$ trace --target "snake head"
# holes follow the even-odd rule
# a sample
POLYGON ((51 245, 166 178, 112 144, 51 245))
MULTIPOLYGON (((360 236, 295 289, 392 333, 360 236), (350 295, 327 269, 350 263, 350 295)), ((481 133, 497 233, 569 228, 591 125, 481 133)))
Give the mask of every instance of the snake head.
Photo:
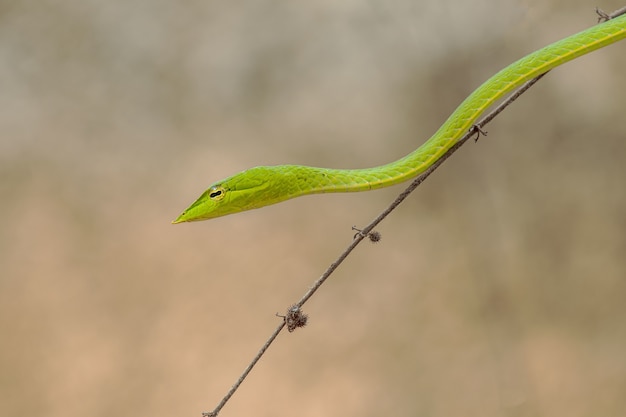
POLYGON ((279 167, 255 167, 239 173, 213 184, 193 203, 171 223, 177 223, 206 220, 264 206, 282 201, 286 199, 276 192, 275 184, 280 181, 282 176, 279 167))

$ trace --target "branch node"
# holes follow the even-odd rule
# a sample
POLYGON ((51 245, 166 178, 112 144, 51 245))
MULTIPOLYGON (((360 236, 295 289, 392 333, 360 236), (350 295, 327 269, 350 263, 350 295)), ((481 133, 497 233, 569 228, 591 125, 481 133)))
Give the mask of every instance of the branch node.
POLYGON ((599 23, 608 21, 611 18, 609 14, 605 12, 601 9, 599 7, 595 7, 595 11, 598 16, 597 22, 599 23))
POLYGON ((308 315, 304 314, 301 309, 298 305, 293 305, 289 307, 285 316, 276 313, 276 316, 283 318, 285 324, 289 332, 293 332, 297 328, 301 327, 305 327, 308 321, 308 315))
POLYGON ((485 136, 486 137, 488 133, 487 131, 483 130, 479 124, 474 124, 469 130, 470 135, 471 135, 475 134, 474 143, 478 142, 478 141, 481 136, 485 136))
POLYGON ((373 230, 368 233, 366 233, 362 230, 357 228, 356 226, 352 226, 352 230, 358 232, 353 236, 353 240, 357 238, 357 236, 367 237, 370 241, 372 243, 379 243, 382 238, 382 236, 380 232, 376 231, 373 230))

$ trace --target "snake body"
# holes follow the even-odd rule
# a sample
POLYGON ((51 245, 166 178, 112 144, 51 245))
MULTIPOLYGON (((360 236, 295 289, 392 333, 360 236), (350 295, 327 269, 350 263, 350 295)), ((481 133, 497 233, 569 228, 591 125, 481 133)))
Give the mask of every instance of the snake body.
POLYGON ((274 204, 299 196, 318 193, 367 191, 401 183, 422 173, 447 152, 473 125, 486 109, 510 92, 529 80, 578 57, 626 38, 626 14, 551 44, 524 57, 505 68, 490 78, 467 97, 429 140, 417 149, 399 160, 381 166, 364 169, 332 169, 295 165, 261 166, 249 169, 213 184, 172 223, 177 223, 209 219, 274 204))

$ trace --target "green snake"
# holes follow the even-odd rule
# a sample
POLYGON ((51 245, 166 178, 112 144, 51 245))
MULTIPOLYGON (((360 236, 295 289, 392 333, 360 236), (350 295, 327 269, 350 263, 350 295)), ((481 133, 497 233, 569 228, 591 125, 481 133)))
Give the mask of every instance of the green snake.
POLYGON ((620 40, 626 37, 626 15, 622 15, 549 45, 526 56, 498 72, 469 95, 429 140, 417 149, 399 160, 381 166, 365 169, 330 169, 296 165, 260 166, 249 169, 213 184, 172 223, 204 220, 266 206, 304 195, 319 193, 367 191, 397 184, 417 176, 425 171, 448 151, 475 123, 482 113, 498 100, 527 81, 571 60, 620 40))

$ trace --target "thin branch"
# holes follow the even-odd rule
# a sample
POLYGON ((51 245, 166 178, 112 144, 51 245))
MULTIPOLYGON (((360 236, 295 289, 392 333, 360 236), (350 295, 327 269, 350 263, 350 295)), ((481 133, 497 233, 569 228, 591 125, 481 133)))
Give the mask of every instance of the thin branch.
MULTIPOLYGON (((298 302, 289 308, 286 316, 280 316, 284 319, 264 344, 231 388, 213 411, 202 413, 203 417, 216 417, 223 407, 236 391, 256 364, 287 324, 290 332, 297 328, 306 325, 306 315, 302 314, 301 308, 365 238, 370 237, 374 242, 379 238, 372 239, 374 228, 380 223, 392 212, 420 185, 453 154, 472 137, 477 141, 481 135, 485 135, 483 128, 505 109, 548 73, 545 72, 527 82, 511 94, 478 122, 454 145, 440 158, 414 180, 391 204, 363 229, 358 231, 353 240, 321 276, 307 291, 298 302)), ((609 14, 596 7, 596 10, 600 21, 610 20, 626 13, 626 6, 609 14)))
POLYGON ((598 22, 602 22, 610 20, 620 16, 624 14, 626 14, 626 6, 611 12, 613 13, 607 13, 605 12, 601 9, 597 7, 595 9, 596 13, 598 16, 598 22))
MULTIPOLYGON (((290 308, 299 310, 313 295, 351 253, 372 231, 378 225, 410 195, 420 184, 469 139, 481 134, 480 129, 486 125, 546 74, 546 72, 526 83, 512 94, 478 122, 454 145, 439 159, 430 167, 416 178, 395 200, 368 225, 357 233, 351 243, 327 269, 295 305, 290 308)), ((203 417, 216 417, 223 407, 236 391, 259 360, 285 326, 284 319, 267 340, 235 383, 212 412, 202 412, 203 417)))
POLYGON ((223 398, 214 410, 210 412, 203 412, 201 416, 208 417, 216 417, 220 411, 236 391, 256 364, 261 358, 285 326, 285 321, 282 321, 280 325, 276 328, 272 334, 255 356, 235 383, 223 398))

